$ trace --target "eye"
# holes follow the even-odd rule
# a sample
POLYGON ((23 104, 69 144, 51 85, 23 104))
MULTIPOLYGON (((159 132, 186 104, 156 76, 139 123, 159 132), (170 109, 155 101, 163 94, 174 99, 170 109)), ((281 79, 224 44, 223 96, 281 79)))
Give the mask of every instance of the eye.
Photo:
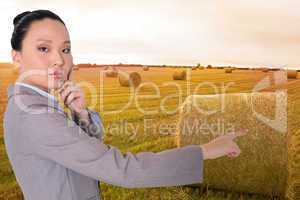
POLYGON ((46 47, 38 47, 38 50, 42 52, 48 52, 50 50, 46 47))
POLYGON ((62 51, 67 54, 71 52, 71 48, 66 48, 62 51))

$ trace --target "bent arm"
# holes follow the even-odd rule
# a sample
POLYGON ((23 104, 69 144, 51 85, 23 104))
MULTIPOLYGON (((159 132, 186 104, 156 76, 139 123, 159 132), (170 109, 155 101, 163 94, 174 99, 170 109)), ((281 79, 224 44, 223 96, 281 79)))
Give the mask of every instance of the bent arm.
POLYGON ((40 114, 22 114, 21 129, 24 134, 26 134, 32 147, 32 153, 51 160, 60 164, 65 167, 92 178, 111 184, 128 188, 151 187, 173 186, 200 183, 203 179, 203 158, 202 149, 197 145, 190 145, 180 148, 176 148, 156 153, 148 152, 142 152, 137 154, 133 154, 129 152, 123 154, 120 150, 115 147, 105 144, 97 138, 90 137, 85 133, 83 133, 81 128, 75 124, 71 126, 67 124, 66 118, 63 114, 57 113, 46 113, 40 114))
POLYGON ((85 119, 80 119, 80 117, 73 113, 73 118, 75 123, 80 127, 90 136, 98 138, 98 139, 102 140, 102 139, 104 135, 104 127, 102 119, 98 112, 95 111, 87 108, 88 117, 88 121, 87 123, 85 119))

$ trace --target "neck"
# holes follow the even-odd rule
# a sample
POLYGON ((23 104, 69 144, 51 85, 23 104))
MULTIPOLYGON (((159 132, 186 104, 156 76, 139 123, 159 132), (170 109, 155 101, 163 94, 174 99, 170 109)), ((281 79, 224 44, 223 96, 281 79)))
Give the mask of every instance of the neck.
POLYGON ((18 82, 31 85, 36 87, 48 93, 50 93, 50 90, 49 89, 35 83, 27 80, 22 80, 24 81, 18 81, 18 82))

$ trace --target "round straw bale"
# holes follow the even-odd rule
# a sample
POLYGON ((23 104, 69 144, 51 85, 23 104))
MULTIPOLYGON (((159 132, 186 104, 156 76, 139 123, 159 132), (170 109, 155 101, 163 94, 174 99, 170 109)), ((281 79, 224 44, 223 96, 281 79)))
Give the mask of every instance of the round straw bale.
POLYGON ((296 79, 297 77, 297 70, 287 70, 287 78, 290 79, 296 79))
POLYGON ((149 66, 144 66, 142 67, 143 71, 148 71, 149 70, 149 66))
POLYGON ((185 70, 178 72, 174 72, 173 75, 173 80, 186 80, 186 71, 185 70))
POLYGON ((197 145, 206 143, 221 135, 233 133, 243 128, 248 129, 248 134, 235 140, 240 148, 242 153, 238 157, 234 158, 223 157, 213 160, 205 160, 203 174, 205 175, 203 185, 208 185, 212 188, 253 193, 257 193, 280 197, 287 196, 286 190, 290 191, 291 196, 295 194, 297 183, 299 188, 300 176, 295 176, 297 170, 299 175, 300 158, 299 156, 300 148, 300 134, 298 129, 296 135, 296 127, 287 129, 287 117, 294 113, 287 113, 288 109, 284 106, 287 96, 286 92, 256 92, 254 93, 242 93, 207 95, 192 95, 186 98, 180 109, 179 121, 177 128, 177 142, 178 146, 183 146, 193 144, 197 145), (274 118, 278 120, 274 123, 274 118), (289 151, 293 151, 293 156, 289 151))
POLYGON ((141 75, 137 72, 132 72, 128 74, 123 73, 119 73, 119 82, 121 86, 129 87, 130 86, 136 87, 140 85, 142 78, 141 80, 141 75))
POLYGON ((288 169, 289 171, 287 184, 286 195, 286 199, 290 200, 299 199, 300 195, 299 185, 300 179, 299 181, 300 173, 300 158, 299 154, 300 150, 300 130, 294 130, 290 130, 294 132, 294 134, 290 134, 290 142, 288 143, 292 144, 288 146, 288 154, 290 162, 288 164, 288 169))
POLYGON ((233 69, 229 68, 226 68, 225 71, 225 73, 232 73, 233 69))
POLYGON ((108 77, 117 77, 118 75, 118 71, 117 70, 113 70, 109 69, 111 70, 106 70, 105 72, 105 76, 108 77))

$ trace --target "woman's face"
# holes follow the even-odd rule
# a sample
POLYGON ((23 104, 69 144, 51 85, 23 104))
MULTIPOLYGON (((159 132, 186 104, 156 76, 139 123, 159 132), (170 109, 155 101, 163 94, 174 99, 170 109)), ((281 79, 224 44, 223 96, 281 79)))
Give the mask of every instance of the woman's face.
POLYGON ((47 91, 54 89, 58 89, 65 80, 67 80, 68 76, 72 69, 73 65, 73 60, 71 52, 71 47, 69 35, 67 28, 60 22, 52 19, 46 18, 46 19, 35 21, 31 24, 26 34, 22 43, 22 50, 18 51, 12 50, 12 58, 16 66, 20 67, 20 72, 19 81, 35 85, 47 91))

